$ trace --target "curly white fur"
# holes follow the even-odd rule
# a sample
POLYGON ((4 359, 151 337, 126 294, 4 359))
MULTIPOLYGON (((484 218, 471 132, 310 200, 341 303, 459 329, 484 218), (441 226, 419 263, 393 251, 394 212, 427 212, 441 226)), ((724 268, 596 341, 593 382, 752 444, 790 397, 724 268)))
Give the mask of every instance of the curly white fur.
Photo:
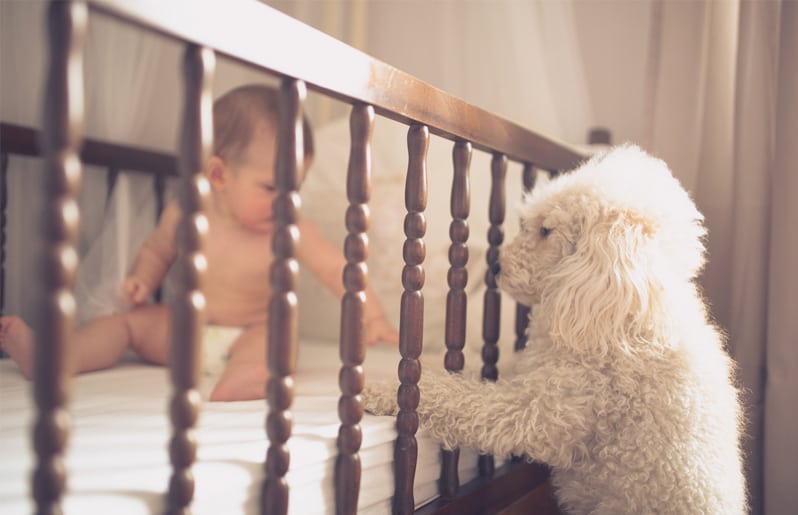
MULTIPOLYGON (((471 447, 499 456, 522 455, 552 465, 552 479, 561 507, 571 513, 612 514, 743 514, 747 507, 739 444, 741 420, 732 364, 723 347, 722 336, 710 321, 694 279, 704 264, 702 215, 664 163, 627 144, 593 158, 573 172, 535 189, 522 205, 520 234, 500 252, 499 286, 520 302, 535 305, 530 318, 529 343, 495 384, 441 372, 424 374, 419 385, 421 396, 418 411, 423 429, 448 448, 471 447)), ((366 409, 377 414, 396 414, 396 386, 368 384, 364 392, 366 409)))

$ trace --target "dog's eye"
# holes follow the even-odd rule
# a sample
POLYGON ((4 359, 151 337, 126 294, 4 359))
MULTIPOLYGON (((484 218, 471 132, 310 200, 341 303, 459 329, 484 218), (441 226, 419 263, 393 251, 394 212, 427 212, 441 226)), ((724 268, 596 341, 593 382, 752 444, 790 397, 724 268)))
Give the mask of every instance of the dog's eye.
POLYGON ((540 237, 545 238, 549 236, 553 229, 543 226, 541 226, 540 231, 540 237))

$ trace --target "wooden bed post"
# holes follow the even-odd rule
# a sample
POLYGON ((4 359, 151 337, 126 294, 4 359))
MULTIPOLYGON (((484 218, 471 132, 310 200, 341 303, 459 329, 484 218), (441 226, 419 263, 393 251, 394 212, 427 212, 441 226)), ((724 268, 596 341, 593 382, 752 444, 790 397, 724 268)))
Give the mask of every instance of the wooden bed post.
POLYGON ((265 475, 262 487, 261 510, 262 515, 285 515, 288 509, 289 489, 285 476, 291 462, 287 442, 292 432, 292 418, 289 410, 293 400, 294 391, 293 378, 296 365, 298 330, 298 305, 296 291, 298 264, 295 258, 299 235, 297 226, 300 204, 298 191, 299 179, 303 164, 303 130, 302 105, 306 95, 305 82, 285 77, 280 88, 278 139, 275 174, 276 196, 273 207, 276 225, 272 240, 273 260, 270 273, 271 295, 269 305, 267 355, 269 377, 266 388, 266 398, 269 409, 266 421, 266 432, 269 442, 265 464, 265 475))
POLYGON ((370 142, 374 120, 374 108, 365 104, 355 104, 352 109, 350 117, 351 144, 347 180, 347 193, 349 204, 345 218, 348 234, 344 242, 344 256, 347 262, 343 274, 344 295, 341 302, 340 355, 342 366, 339 376, 339 384, 341 392, 338 408, 341 423, 337 441, 338 453, 334 474, 336 514, 356 514, 360 487, 361 467, 359 452, 362 441, 362 432, 359 424, 363 415, 363 403, 360 397, 364 384, 362 364, 365 356, 366 337, 364 316, 366 303, 368 240, 366 234, 369 216, 368 207, 371 185, 371 151, 370 142))
MULTIPOLYGON (((460 140, 455 143, 453 150, 453 163, 454 167, 450 206, 451 213, 449 258, 450 266, 447 281, 450 289, 446 301, 445 342, 447 350, 444 360, 445 369, 450 372, 460 372, 464 367, 464 356, 462 351, 465 346, 467 314, 467 296, 465 289, 468 279, 467 265, 469 256, 467 243, 469 235, 468 217, 470 210, 470 195, 469 172, 472 149, 470 142, 460 140)), ((457 495, 459 488, 458 466, 459 458, 459 448, 451 451, 441 449, 441 462, 440 494, 445 499, 452 499, 457 495)))
MULTIPOLYGON (((488 268, 485 275, 486 292, 484 296, 483 333, 484 344, 482 353, 483 363, 481 378, 495 382, 498 377, 498 370, 496 366, 499 355, 498 343, 500 328, 501 304, 501 297, 492 268, 498 259, 500 246, 503 242, 504 236, 502 226, 505 216, 505 179, 508 159, 504 154, 494 153, 491 163, 491 170, 492 176, 489 209, 489 215, 490 227, 488 231, 488 238, 489 246, 486 256, 488 268)), ((495 469, 493 457, 489 455, 479 455, 479 469, 481 477, 491 477, 495 469)))
POLYGON ((41 145, 45 159, 46 175, 43 194, 45 199, 40 227, 44 246, 40 263, 42 283, 39 293, 34 355, 33 388, 37 411, 33 432, 36 461, 32 479, 32 489, 38 514, 61 513, 61 500, 66 490, 67 474, 64 462, 64 454, 69 436, 70 415, 67 409, 71 387, 71 372, 69 362, 69 341, 76 309, 74 296, 72 292, 79 259, 75 247, 79 226, 79 213, 76 196, 81 181, 82 167, 78 154, 81 143, 83 118, 83 45, 88 13, 85 3, 51 1, 48 12, 49 59, 45 92, 43 127, 41 145))
MULTIPOLYGON (((527 340, 526 329, 528 325, 531 307, 516 303, 515 324, 515 338, 514 350, 519 351, 526 347, 527 340)), ((522 176, 522 180, 524 195, 534 187, 535 179, 535 171, 534 166, 530 163, 525 163, 523 169, 522 176)))
POLYGON ((407 211, 404 223, 405 241, 403 248, 404 267, 402 273, 402 283, 405 288, 401 298, 400 317, 400 351, 402 358, 399 364, 398 375, 400 382, 397 398, 399 409, 396 425, 398 434, 394 454, 395 480, 394 513, 401 515, 413 513, 415 507, 413 489, 417 459, 417 444, 415 436, 419 423, 417 411, 420 396, 418 387, 421 371, 420 357, 423 345, 423 326, 424 302, 422 290, 425 280, 423 264, 426 252, 423 237, 426 231, 426 220, 424 214, 428 194, 426 160, 429 138, 429 129, 426 125, 414 124, 408 129, 408 167, 405 191, 405 204, 407 211))
POLYGON ((210 49, 188 44, 186 48, 184 58, 185 97, 179 154, 179 166, 182 183, 179 192, 179 202, 182 215, 176 234, 177 254, 175 265, 180 277, 171 309, 172 330, 170 350, 170 368, 173 391, 170 407, 170 415, 173 431, 169 446, 172 469, 167 498, 167 510, 169 514, 186 513, 194 495, 194 479, 191 468, 196 458, 197 446, 194 430, 198 419, 202 401, 198 389, 203 328, 205 324, 205 299, 202 289, 202 278, 205 272, 204 241, 207 231, 207 220, 204 213, 209 187, 202 172, 211 152, 212 103, 211 84, 216 57, 210 49))

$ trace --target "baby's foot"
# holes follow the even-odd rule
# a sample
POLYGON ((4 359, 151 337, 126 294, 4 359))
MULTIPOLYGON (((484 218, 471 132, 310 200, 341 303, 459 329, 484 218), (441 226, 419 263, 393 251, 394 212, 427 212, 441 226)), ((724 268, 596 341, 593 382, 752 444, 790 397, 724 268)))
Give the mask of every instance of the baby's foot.
POLYGON ((34 343, 34 334, 30 327, 20 318, 15 316, 5 316, 0 318, 0 346, 19 366, 25 378, 32 379, 34 343))

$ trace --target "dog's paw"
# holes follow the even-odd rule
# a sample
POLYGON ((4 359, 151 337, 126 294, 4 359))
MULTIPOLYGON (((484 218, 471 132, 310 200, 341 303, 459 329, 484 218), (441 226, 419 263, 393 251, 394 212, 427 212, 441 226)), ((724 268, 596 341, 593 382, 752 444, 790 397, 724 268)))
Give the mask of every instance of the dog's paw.
POLYGON ((375 415, 395 415, 398 413, 397 394, 397 387, 394 383, 378 382, 373 383, 366 383, 362 392, 365 411, 375 415))

